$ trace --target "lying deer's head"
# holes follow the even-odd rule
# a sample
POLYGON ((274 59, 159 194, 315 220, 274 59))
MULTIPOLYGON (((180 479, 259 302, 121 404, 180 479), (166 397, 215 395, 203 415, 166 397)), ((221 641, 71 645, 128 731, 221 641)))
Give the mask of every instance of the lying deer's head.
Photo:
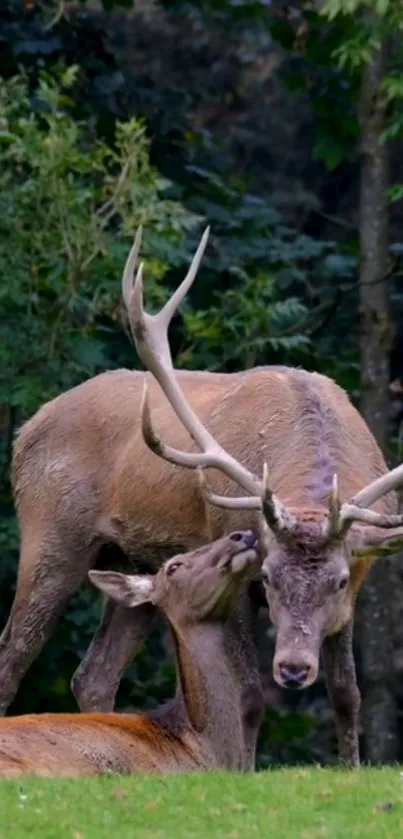
POLYGON ((187 553, 177 555, 167 561, 155 575, 126 575, 118 572, 100 571, 89 571, 90 581, 114 600, 131 609, 146 603, 151 603, 165 613, 172 623, 183 625, 190 625, 206 620, 218 620, 228 616, 239 594, 242 584, 259 570, 258 545, 256 537, 251 531, 237 531, 228 536, 187 553))
POLYGON ((349 501, 341 504, 335 475, 327 510, 288 510, 270 489, 266 467, 261 481, 220 446, 201 422, 187 401, 174 373, 167 334, 172 317, 195 277, 208 239, 208 228, 203 236, 186 277, 160 312, 152 316, 145 313, 143 305, 141 264, 133 281, 140 245, 141 233, 140 229, 125 267, 123 278, 123 295, 135 344, 140 358, 159 383, 178 417, 200 449, 201 454, 179 451, 164 443, 157 437, 152 426, 145 384, 142 412, 142 432, 146 443, 156 454, 171 462, 190 468, 218 468, 250 495, 239 498, 217 496, 209 491, 203 481, 205 498, 212 504, 229 509, 260 510, 266 557, 262 569, 263 581, 272 619, 277 630, 274 677, 281 686, 302 688, 311 684, 317 677, 320 645, 325 637, 338 631, 347 623, 352 615, 356 593, 364 575, 366 563, 358 560, 392 552, 403 542, 403 516, 380 514, 368 508, 383 496, 403 483, 403 465, 372 482, 349 501), (389 529, 389 536, 385 536, 384 529, 389 529))

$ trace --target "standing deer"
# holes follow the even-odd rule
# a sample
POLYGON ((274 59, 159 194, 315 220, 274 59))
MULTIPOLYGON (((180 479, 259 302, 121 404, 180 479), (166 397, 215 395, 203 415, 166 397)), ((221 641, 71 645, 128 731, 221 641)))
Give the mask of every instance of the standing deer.
POLYGON ((176 650, 178 687, 175 699, 144 715, 111 713, 43 714, 7 718, 0 721, 0 776, 14 776, 28 773, 41 776, 94 775, 110 772, 126 774, 137 772, 184 772, 217 769, 240 770, 249 769, 249 755, 245 754, 242 721, 242 683, 239 677, 239 662, 247 670, 248 661, 234 618, 234 605, 246 583, 259 568, 256 536, 250 531, 241 531, 191 552, 170 558, 155 575, 127 575, 111 571, 89 571, 90 580, 114 601, 135 610, 148 602, 159 609, 170 625, 176 650))
MULTIPOLYGON (((101 374, 47 403, 22 428, 15 442, 12 475, 21 533, 21 548, 16 594, 11 613, 0 642, 0 712, 5 712, 26 670, 41 649, 68 600, 94 565, 107 559, 125 556, 137 567, 155 569, 169 553, 194 548, 235 528, 264 527, 267 552, 265 567, 267 596, 278 633, 273 675, 281 686, 305 687, 316 678, 320 645, 336 719, 341 759, 358 764, 357 719, 359 704, 351 642, 353 607, 358 590, 377 554, 394 551, 403 529, 384 532, 382 528, 402 525, 403 518, 396 516, 396 496, 382 497, 401 484, 403 467, 390 472, 369 429, 342 389, 327 377, 295 369, 263 367, 231 374, 173 370, 167 334, 171 319, 195 277, 207 242, 206 230, 184 281, 158 315, 145 315, 141 304, 141 267, 133 290, 132 283, 140 246, 139 233, 123 270, 123 294, 134 339, 141 359, 152 374, 122 370, 101 374), (176 466, 214 468, 212 490, 204 493, 194 471, 176 466), (233 480, 249 494, 240 500, 228 498, 233 480), (161 436, 170 436, 171 446, 160 444, 150 425, 150 411, 161 436), (182 451, 188 444, 188 432, 202 453, 182 451), (266 483, 256 477, 267 462, 266 483), (149 393, 141 410, 144 382, 149 393), (377 511, 363 509, 377 501, 377 511), (169 461, 154 456, 149 447, 169 461)), ((71 686, 82 710, 112 710, 119 679, 151 628, 152 610, 147 603, 133 612, 108 600, 99 628, 71 686)), ((243 714, 246 740, 253 744, 263 702, 256 652, 251 644, 250 667, 244 685, 243 714)))
MULTIPOLYGON (((235 511, 258 511, 266 552, 262 574, 270 615, 277 632, 273 671, 274 679, 283 687, 300 689, 311 685, 317 679, 320 651, 322 647, 328 690, 335 709, 340 758, 352 766, 359 765, 357 724, 360 702, 352 648, 353 614, 358 591, 376 556, 391 553, 403 543, 403 516, 396 513, 396 497, 383 498, 403 483, 403 465, 385 474, 386 464, 370 431, 343 391, 327 377, 287 368, 270 370, 273 385, 270 415, 261 433, 268 438, 262 479, 247 469, 219 443, 194 411, 173 368, 167 333, 172 314, 193 281, 196 271, 188 276, 159 315, 146 315, 143 305, 143 269, 141 264, 133 283, 139 246, 137 241, 127 262, 123 280, 123 293, 133 337, 140 358, 157 381, 183 426, 201 452, 187 452, 164 443, 152 426, 147 380, 144 384, 142 411, 142 433, 149 448, 166 461, 192 469, 216 469, 240 486, 247 496, 231 497, 212 491, 204 481, 204 499, 218 508, 235 511), (376 503, 377 510, 368 509, 376 503)), ((253 415, 257 404, 245 400, 243 411, 253 415)), ((235 414, 232 420, 235 425, 239 417, 235 414)))

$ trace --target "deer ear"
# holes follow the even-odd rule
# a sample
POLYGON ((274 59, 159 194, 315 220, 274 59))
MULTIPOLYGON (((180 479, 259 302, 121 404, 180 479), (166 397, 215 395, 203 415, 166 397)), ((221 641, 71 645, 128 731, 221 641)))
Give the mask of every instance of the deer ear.
POLYGON ((403 546, 403 528, 401 527, 386 530, 378 528, 362 528, 353 526, 348 535, 351 547, 351 552, 353 559, 363 557, 373 558, 375 559, 387 556, 401 550, 403 546))
POLYGON ((93 585, 103 591, 113 600, 123 605, 128 608, 133 608, 151 601, 154 588, 153 576, 147 575, 128 575, 116 572, 108 571, 89 571, 88 576, 93 585))

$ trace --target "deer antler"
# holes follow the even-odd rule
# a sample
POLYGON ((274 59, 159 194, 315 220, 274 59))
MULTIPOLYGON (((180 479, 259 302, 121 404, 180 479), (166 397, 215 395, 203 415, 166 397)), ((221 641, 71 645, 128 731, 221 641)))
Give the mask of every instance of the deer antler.
POLYGON ((382 497, 392 491, 396 491, 403 483, 403 464, 376 479, 365 487, 348 501, 341 505, 337 527, 340 534, 345 535, 351 525, 355 521, 382 528, 389 529, 403 525, 403 515, 395 514, 381 514, 369 509, 370 506, 382 497))
POLYGON ((395 488, 403 478, 403 466, 396 469, 377 479, 348 501, 342 504, 340 500, 337 473, 333 477, 333 485, 331 494, 329 498, 329 520, 325 530, 325 536, 330 540, 334 538, 343 538, 346 534, 354 521, 386 529, 397 527, 403 524, 403 515, 393 514, 381 514, 368 509, 366 505, 373 503, 383 495, 395 488))
POLYGON ((218 444, 193 411, 177 381, 173 367, 168 338, 168 329, 172 318, 195 278, 207 243, 209 232, 209 227, 204 233, 185 278, 159 313, 155 315, 149 315, 143 309, 143 265, 139 267, 134 283, 133 276, 139 252, 141 231, 137 233, 123 273, 122 292, 132 334, 138 354, 146 368, 153 374, 181 422, 200 449, 200 453, 182 452, 162 442, 156 434, 152 426, 146 382, 144 389, 142 408, 142 431, 145 442, 157 455, 171 462, 190 468, 215 468, 221 471, 250 494, 251 498, 242 498, 242 505, 248 509, 259 509, 264 504, 266 514, 274 530, 280 531, 286 528, 291 518, 283 506, 263 482, 250 472, 218 444))
MULTIPOLYGON (((216 495, 209 490, 203 479, 203 490, 206 500, 217 506, 235 510, 262 510, 268 524, 274 532, 292 531, 297 521, 279 501, 269 487, 267 465, 264 466, 263 481, 259 479, 222 448, 201 422, 187 401, 176 379, 168 339, 168 329, 173 316, 195 279, 209 237, 209 227, 205 230, 185 278, 159 313, 151 316, 144 311, 143 300, 143 265, 139 266, 135 280, 134 275, 141 243, 141 229, 139 227, 123 273, 122 292, 136 349, 144 365, 155 377, 179 419, 201 451, 197 453, 180 451, 162 442, 153 429, 148 400, 147 384, 145 382, 142 409, 142 431, 145 442, 157 455, 173 463, 190 468, 215 468, 223 472, 250 495, 242 497, 226 497, 216 495)), ((329 501, 329 520, 324 535, 328 538, 343 538, 354 521, 382 528, 393 528, 403 525, 403 515, 380 514, 368 509, 376 500, 403 484, 403 464, 369 484, 347 502, 340 504, 337 475, 334 476, 332 492, 329 501)))
MULTIPOLYGON (((344 538, 352 524, 357 522, 386 529, 392 529, 403 525, 403 514, 380 514, 370 509, 359 506, 358 502, 365 503, 373 503, 388 492, 398 488, 403 481, 403 466, 399 466, 366 487, 349 501, 341 504, 339 495, 338 478, 337 473, 333 477, 333 483, 332 492, 329 498, 329 519, 324 529, 325 539, 329 541, 335 538, 344 538)), ((270 519, 273 501, 271 492, 267 483, 267 465, 265 462, 263 482, 265 490, 260 497, 227 497, 214 494, 208 486, 204 476, 200 475, 200 481, 204 497, 210 503, 216 506, 229 509, 260 509, 264 512, 268 525, 273 528, 270 519)), ((283 522, 288 516, 288 523, 282 529, 292 531, 296 520, 282 508, 283 522)))

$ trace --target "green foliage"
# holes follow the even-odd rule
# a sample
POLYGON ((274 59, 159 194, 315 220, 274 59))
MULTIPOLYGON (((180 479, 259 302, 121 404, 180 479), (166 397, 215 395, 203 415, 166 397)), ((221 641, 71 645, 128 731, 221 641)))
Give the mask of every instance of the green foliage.
POLYGON ((354 48, 348 72, 340 66, 343 60, 347 63, 350 52, 347 44, 361 38, 360 50, 367 49, 367 36, 363 32, 363 28, 352 19, 343 15, 337 15, 328 23, 324 21, 324 10, 321 5, 315 12, 310 4, 303 4, 299 16, 280 23, 276 20, 271 29, 272 37, 286 49, 290 59, 284 74, 284 82, 290 90, 304 90, 310 97, 311 107, 316 119, 313 156, 316 161, 323 162, 329 170, 334 170, 346 161, 355 162, 357 158, 359 128, 356 111, 356 101, 359 82, 359 75, 355 61, 358 50, 354 48), (302 40, 300 34, 302 28, 304 33, 302 40), (344 55, 339 55, 341 49, 344 55))
MULTIPOLYGON (((403 118, 401 104, 403 93, 403 76, 400 50, 391 49, 396 33, 403 29, 403 3, 390 0, 326 0, 321 5, 319 13, 332 23, 341 18, 347 28, 339 44, 332 52, 332 57, 346 76, 353 77, 361 72, 364 66, 370 62, 383 44, 389 45, 388 65, 381 86, 387 108, 387 125, 380 137, 380 142, 385 143, 403 136, 403 118)), ((401 185, 395 184, 387 191, 387 197, 394 202, 400 201, 403 196, 401 185)), ((331 156, 322 152, 322 159, 332 162, 331 156)), ((336 164, 340 163, 343 158, 338 159, 336 154, 336 164)))
POLYGON ((403 197, 403 184, 395 184, 387 190, 387 196, 391 202, 400 201, 403 197))
POLYGON ((191 306, 185 304, 183 308, 186 343, 178 341, 177 363, 187 367, 229 371, 261 364, 279 363, 302 364, 312 362, 313 347, 311 337, 323 315, 333 305, 336 279, 350 276, 351 263, 340 254, 337 263, 334 242, 314 239, 285 224, 283 219, 268 200, 251 192, 246 177, 235 176, 223 166, 218 171, 217 162, 225 151, 225 143, 215 145, 212 137, 193 132, 192 143, 200 163, 187 165, 182 194, 192 210, 208 219, 212 226, 211 246, 204 260, 201 275, 190 296, 191 306))
MULTIPOLYGON (((150 165, 144 123, 136 119, 117 124, 114 148, 96 140, 83 124, 76 122, 69 113, 71 102, 68 95, 76 76, 76 67, 58 73, 58 79, 43 73, 32 103, 25 80, 18 76, 0 86, 0 122, 1 126, 0 163, 0 270, 3 278, 0 290, 2 318, 0 353, 0 402, 21 409, 23 413, 32 412, 41 402, 81 380, 112 365, 106 340, 117 327, 118 280, 128 250, 129 238, 140 222, 144 224, 152 241, 153 258, 145 263, 152 280, 162 277, 167 267, 164 258, 168 243, 181 251, 184 231, 195 225, 196 219, 178 203, 164 196, 169 186, 150 165)), ((164 294, 152 281, 149 290, 151 299, 161 300, 164 294)))
POLYGON ((294 232, 285 228, 280 217, 266 202, 247 192, 244 183, 213 171, 198 168, 198 174, 203 181, 197 199, 193 204, 199 212, 208 215, 217 234, 211 238, 216 257, 205 262, 203 298, 193 296, 196 303, 191 310, 184 308, 184 319, 186 334, 191 340, 190 345, 178 355, 178 364, 194 368, 207 367, 212 370, 240 369, 285 358, 295 350, 302 351, 309 346, 308 325, 308 309, 299 296, 288 292, 301 278, 303 261, 311 263, 322 256, 323 248, 309 239, 304 250, 294 232), (212 290, 211 304, 206 308, 206 292, 212 290), (226 288, 222 288, 220 277, 226 276, 226 288), (284 300, 284 289, 289 293, 284 300))
POLYGON ((298 298, 290 297, 286 301, 274 300, 275 288, 275 278, 268 274, 259 274, 252 278, 240 271, 236 273, 240 282, 239 287, 220 296, 219 304, 211 307, 205 312, 200 310, 185 317, 187 333, 193 340, 193 345, 180 355, 180 363, 186 365, 191 364, 200 368, 199 361, 201 354, 205 355, 206 342, 212 357, 210 369, 217 369, 227 366, 230 361, 243 368, 254 366, 268 356, 270 349, 274 352, 301 349, 309 343, 308 336, 301 333, 301 328, 307 325, 307 309, 298 298), (200 339, 202 343, 197 352, 200 339))
MULTIPOLYGON (((363 67, 370 62, 382 44, 403 28, 403 4, 387 0, 324 0, 318 7, 317 11, 313 11, 310 4, 304 4, 302 10, 306 30, 302 50, 298 36, 301 20, 296 17, 296 23, 275 23, 271 30, 274 37, 292 54, 298 43, 298 88, 314 89, 317 93, 313 100, 313 109, 318 117, 318 136, 313 152, 315 159, 323 162, 332 171, 346 161, 353 161, 357 159, 359 132, 356 104, 363 67)), ((390 51, 387 70, 382 85, 388 108, 388 124, 382 136, 383 143, 402 135, 403 125, 401 110, 403 82, 400 52, 395 49, 390 51)), ((294 86, 295 72, 290 72, 289 83, 294 86)))
POLYGON ((321 13, 325 15, 331 22, 338 14, 353 15, 358 11, 364 9, 368 9, 374 11, 377 15, 382 16, 386 15, 392 8, 398 6, 399 2, 395 3, 394 0, 323 0, 320 9, 321 13))
POLYGON ((403 77, 402 73, 396 70, 397 71, 390 72, 383 80, 382 85, 382 89, 385 93, 386 100, 390 102, 394 100, 403 98, 403 77))
POLYGON ((311 763, 313 759, 320 760, 324 753, 315 749, 315 744, 310 743, 310 735, 314 732, 315 718, 312 714, 274 708, 267 708, 260 731, 260 740, 265 746, 260 753, 259 768, 264 769, 285 763, 311 763))
POLYGON ((354 37, 347 39, 334 51, 333 55, 341 68, 351 73, 361 69, 363 65, 367 64, 372 60, 375 53, 379 50, 381 43, 380 37, 366 28, 363 24, 358 24, 356 30, 354 37))

